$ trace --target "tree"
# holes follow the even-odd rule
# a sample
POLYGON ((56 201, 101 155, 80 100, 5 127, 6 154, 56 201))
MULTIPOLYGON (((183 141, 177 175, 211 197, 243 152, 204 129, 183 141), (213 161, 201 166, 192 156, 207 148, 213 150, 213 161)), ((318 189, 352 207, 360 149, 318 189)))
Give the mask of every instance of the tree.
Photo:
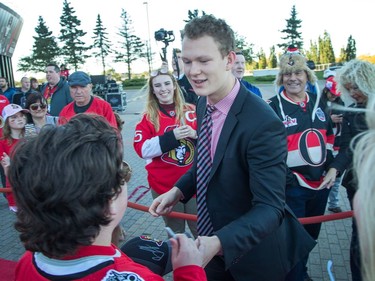
POLYGON ((335 57, 333 49, 332 44, 330 37, 330 36, 325 30, 324 34, 323 39, 319 37, 318 41, 319 43, 319 62, 324 64, 325 63, 335 63, 335 57))
POLYGON ((272 46, 270 49, 270 55, 268 61, 268 68, 276 68, 277 66, 277 57, 275 51, 275 46, 272 46))
MULTIPOLYGON (((187 23, 189 22, 193 19, 197 17, 199 17, 199 10, 197 9, 193 10, 195 11, 188 10, 188 19, 183 21, 187 23)), ((206 15, 206 14, 202 9, 201 16, 206 15)))
POLYGON ((303 40, 301 36, 301 32, 298 32, 298 29, 302 27, 301 26, 302 20, 297 19, 297 13, 295 8, 294 4, 291 11, 291 17, 288 19, 286 19, 287 24, 285 29, 281 30, 281 32, 286 34, 285 38, 284 36, 280 38, 286 41, 285 42, 280 44, 277 44, 277 46, 285 50, 286 50, 288 46, 292 45, 296 47, 301 50, 302 50, 303 44, 303 40))
POLYGON ((253 61, 254 54, 253 49, 254 44, 250 44, 246 42, 246 37, 239 35, 236 31, 235 34, 235 45, 236 49, 241 50, 245 58, 246 62, 246 63, 251 64, 253 61))
POLYGON ((60 18, 60 24, 61 26, 59 39, 64 45, 61 50, 61 52, 65 59, 65 63, 70 64, 74 66, 76 71, 80 65, 85 63, 85 59, 90 57, 84 53, 91 48, 90 47, 86 47, 84 42, 80 39, 88 33, 80 29, 81 21, 75 15, 75 10, 70 6, 70 2, 64 0, 63 5, 63 10, 62 15, 60 18))
POLYGON ((267 66, 267 61, 265 53, 263 49, 262 47, 257 55, 258 59, 258 69, 265 69, 267 66))
POLYGON ((356 42, 354 38, 353 38, 351 34, 348 39, 347 45, 345 51, 345 58, 344 56, 345 61, 349 61, 356 58, 356 42))
POLYGON ((106 66, 105 62, 105 58, 112 52, 111 49, 111 45, 109 40, 108 39, 106 29, 103 25, 100 15, 101 14, 98 14, 96 24, 96 26, 94 30, 94 35, 92 38, 94 39, 93 48, 95 48, 98 50, 93 52, 93 55, 101 58, 102 65, 103 69, 103 74, 105 75, 106 74, 105 67, 106 66))
POLYGON ((131 63, 144 56, 145 51, 144 50, 145 44, 141 40, 141 39, 133 34, 134 32, 132 25, 132 21, 125 10, 122 9, 121 17, 123 21, 122 26, 119 30, 120 30, 119 34, 122 38, 124 42, 118 42, 121 44, 120 49, 115 51, 116 55, 115 62, 120 62, 124 61, 127 65, 128 70, 127 75, 128 73, 128 79, 131 79, 131 63))
POLYGON ((55 61, 58 56, 60 51, 57 43, 56 39, 49 30, 43 18, 39 15, 38 21, 38 25, 35 29, 37 36, 33 36, 34 42, 31 55, 21 58, 18 65, 18 71, 32 71, 39 72, 43 71, 48 63, 55 61))
POLYGON ((306 51, 306 55, 307 59, 315 62, 315 64, 320 64, 319 53, 319 49, 317 43, 310 40, 310 50, 308 50, 306 51))
POLYGON ((342 63, 345 62, 346 55, 345 50, 346 49, 342 47, 340 50, 340 54, 339 57, 338 62, 342 63))

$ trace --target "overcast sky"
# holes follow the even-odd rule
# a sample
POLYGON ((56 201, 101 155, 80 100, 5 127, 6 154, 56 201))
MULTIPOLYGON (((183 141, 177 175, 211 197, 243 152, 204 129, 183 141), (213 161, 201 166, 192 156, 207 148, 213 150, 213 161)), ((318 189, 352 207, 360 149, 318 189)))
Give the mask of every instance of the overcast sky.
MULTIPOLYGON (((279 31, 286 27, 286 21, 290 16, 292 6, 296 5, 297 18, 302 20, 302 26, 300 30, 305 43, 304 48, 308 49, 310 45, 310 40, 317 42, 319 36, 323 37, 324 30, 330 34, 336 57, 338 57, 340 49, 346 46, 349 35, 353 36, 357 45, 357 55, 369 54, 375 56, 375 42, 374 35, 375 15, 375 0, 358 0, 354 1, 344 0, 317 0, 313 1, 299 0, 263 0, 259 1, 241 0, 219 2, 211 0, 188 0, 184 1, 174 0, 114 0, 96 1, 70 0, 71 6, 76 10, 75 14, 81 22, 81 28, 87 32, 86 40, 91 43, 97 15, 100 14, 104 25, 107 29, 113 44, 117 44, 118 40, 117 34, 121 23, 121 8, 125 9, 132 20, 136 35, 143 40, 151 39, 153 52, 160 53, 164 44, 154 40, 154 32, 161 28, 175 32, 176 39, 168 48, 168 57, 170 57, 172 47, 180 47, 179 32, 183 27, 188 16, 188 11, 197 9, 224 19, 240 35, 246 37, 248 42, 254 44, 254 50, 258 51, 262 47, 268 56, 270 47, 283 42, 280 38, 284 35, 279 31)), ((24 20, 23 28, 12 59, 15 70, 20 57, 30 55, 34 39, 31 37, 37 35, 34 30, 38 23, 38 18, 40 14, 55 37, 59 36, 60 25, 59 23, 62 12, 62 0, 2 0, 2 3, 17 12, 24 20)), ((102 70, 100 64, 92 61, 82 68, 92 74, 99 74, 102 70)), ((148 69, 146 64, 133 67, 135 72, 148 69)), ((159 65, 158 60, 160 56, 155 56, 155 68, 159 65)), ((118 67, 126 69, 124 64, 118 67)), ((17 73, 16 77, 23 75, 17 73)))

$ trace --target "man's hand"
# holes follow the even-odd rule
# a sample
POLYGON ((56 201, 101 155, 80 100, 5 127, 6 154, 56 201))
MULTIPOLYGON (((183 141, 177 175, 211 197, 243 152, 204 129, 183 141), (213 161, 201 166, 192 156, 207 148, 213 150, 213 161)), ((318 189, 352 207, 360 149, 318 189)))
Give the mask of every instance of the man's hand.
POLYGON ((190 265, 194 265, 203 266, 203 259, 204 245, 197 246, 195 242, 192 238, 188 238, 185 234, 177 234, 175 239, 171 238, 170 240, 172 247, 172 265, 174 269, 184 266, 190 265))
POLYGON ((183 196, 181 191, 176 187, 173 187, 171 190, 155 198, 149 208, 149 213, 155 217, 159 217, 161 215, 165 215, 170 213, 171 212, 173 207, 178 203, 183 196))
POLYGON ((330 168, 326 175, 325 176, 323 180, 323 181, 319 187, 320 188, 331 188, 334 183, 336 179, 337 171, 335 168, 330 168))
POLYGON ((198 248, 202 251, 203 257, 203 267, 205 267, 211 260, 215 255, 223 255, 222 250, 221 243, 218 237, 216 236, 210 236, 212 237, 204 236, 198 236, 198 237, 195 241, 196 244, 198 248))

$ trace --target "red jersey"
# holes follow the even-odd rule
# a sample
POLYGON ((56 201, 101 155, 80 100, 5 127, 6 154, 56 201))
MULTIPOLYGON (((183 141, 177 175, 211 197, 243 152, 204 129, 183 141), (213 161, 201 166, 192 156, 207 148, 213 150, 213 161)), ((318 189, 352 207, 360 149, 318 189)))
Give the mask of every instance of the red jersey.
MULTIPOLYGON (((180 120, 176 120, 176 116, 171 116, 159 110, 159 122, 160 126, 159 130, 155 130, 154 126, 148 119, 145 114, 140 122, 136 125, 134 141, 133 145, 137 154, 142 158, 146 160, 146 169, 148 173, 148 179, 149 185, 157 194, 162 194, 170 190, 181 176, 189 170, 193 162, 195 150, 195 140, 189 138, 178 140, 174 138, 173 130, 180 125, 180 120)), ((185 112, 186 125, 190 125, 195 131, 197 128, 195 106, 189 105, 185 112)))
MULTIPOLYGON (((63 259, 52 259, 40 253, 33 253, 28 251, 22 256, 17 265, 15 275, 15 280, 18 281, 70 280, 100 281, 119 280, 150 281, 164 281, 162 277, 154 273, 146 267, 140 264, 136 263, 113 245, 111 246, 96 246, 93 245, 81 247, 74 256, 70 256, 63 259)), ((205 272, 200 266, 193 265, 178 268, 174 272, 174 280, 179 281, 195 281, 206 280, 205 272)))
MULTIPOLYGON (((104 100, 97 97, 93 97, 92 103, 89 107, 84 113, 88 113, 95 114, 105 117, 108 121, 111 126, 115 128, 117 128, 117 124, 115 115, 110 104, 104 100)), ((71 118, 77 114, 74 110, 74 108, 75 102, 73 101, 64 107, 60 113, 58 123, 61 125, 67 123, 71 118)))
MULTIPOLYGON (((3 155, 3 153, 5 153, 9 156, 11 155, 13 148, 19 140, 20 139, 13 139, 10 141, 7 139, 2 139, 4 138, 0 139, 0 157, 4 156, 3 155)), ((15 207, 16 205, 13 193, 6 193, 6 199, 7 197, 9 207, 15 207)), ((7 188, 11 188, 11 186, 9 182, 7 176, 6 179, 6 186, 7 188)))

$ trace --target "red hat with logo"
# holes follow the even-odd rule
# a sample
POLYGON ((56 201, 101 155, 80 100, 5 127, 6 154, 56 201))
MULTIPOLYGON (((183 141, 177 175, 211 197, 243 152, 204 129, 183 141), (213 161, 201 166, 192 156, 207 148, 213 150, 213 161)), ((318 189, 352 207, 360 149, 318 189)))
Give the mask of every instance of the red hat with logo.
POLYGON ((337 87, 337 83, 334 78, 335 77, 329 77, 326 81, 325 85, 325 89, 326 87, 333 95, 338 97, 342 95, 341 94, 338 90, 337 87))

